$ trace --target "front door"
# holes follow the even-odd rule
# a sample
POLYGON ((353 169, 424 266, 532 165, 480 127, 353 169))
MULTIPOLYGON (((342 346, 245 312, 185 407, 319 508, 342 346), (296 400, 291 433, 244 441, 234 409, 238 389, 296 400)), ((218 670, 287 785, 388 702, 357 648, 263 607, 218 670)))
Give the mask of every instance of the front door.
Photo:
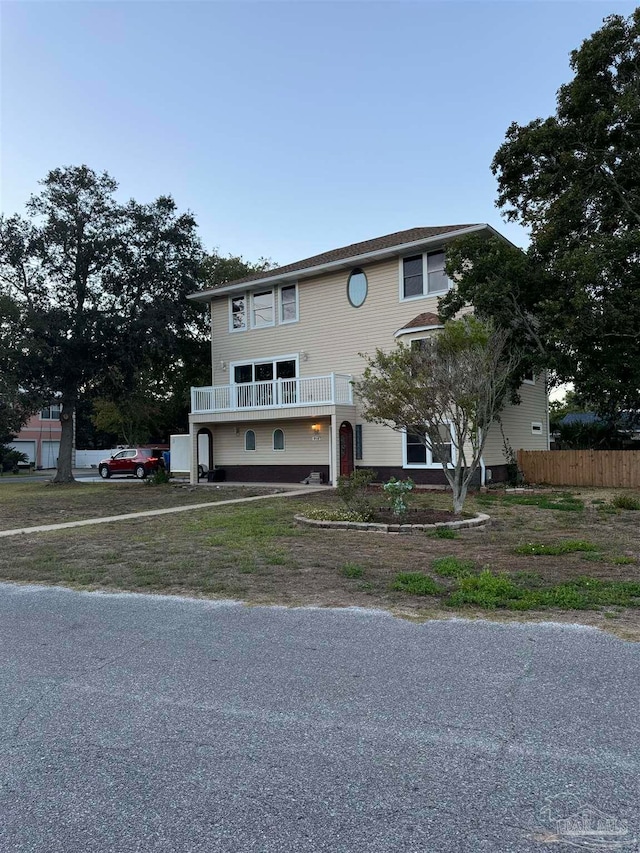
POLYGON ((354 466, 354 455, 353 432, 353 428, 350 423, 345 421, 340 425, 339 434, 340 464, 340 476, 348 476, 353 472, 354 466))

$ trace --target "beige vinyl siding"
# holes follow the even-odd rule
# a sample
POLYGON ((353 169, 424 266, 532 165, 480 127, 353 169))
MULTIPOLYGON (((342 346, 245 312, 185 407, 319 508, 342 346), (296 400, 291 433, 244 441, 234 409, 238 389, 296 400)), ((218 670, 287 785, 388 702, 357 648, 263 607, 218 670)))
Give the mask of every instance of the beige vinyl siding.
MULTIPOLYGON (((534 385, 524 383, 520 389, 521 404, 517 406, 507 406, 501 415, 504 432, 515 452, 520 449, 533 450, 548 450, 548 440, 547 398, 545 383, 545 377, 542 375, 537 377, 534 385), (543 424, 541 433, 533 434, 531 425, 533 421, 543 424)), ((483 456, 486 466, 506 464, 503 448, 503 441, 499 424, 495 422, 489 432, 483 456)))
POLYGON ((305 464, 329 465, 330 423, 329 419, 317 419, 321 427, 317 440, 314 440, 311 424, 317 422, 312 420, 260 422, 236 424, 217 424, 212 426, 214 455, 215 464, 220 466, 229 465, 282 465, 305 464), (285 437, 285 451, 273 451, 273 433, 275 429, 282 429, 285 437), (256 451, 244 451, 245 431, 252 428, 256 435, 256 451))
MULTIPOLYGON (((228 295, 222 295, 211 300, 213 385, 227 385, 232 379, 231 363, 297 356, 299 377, 307 377, 337 373, 351 374, 355 379, 361 374, 365 364, 359 353, 374 354, 376 348, 390 351, 396 343, 395 333, 418 315, 427 312, 438 313, 438 296, 432 296, 406 301, 400 301, 400 259, 394 258, 363 266, 368 282, 367 298, 361 307, 353 308, 347 299, 347 284, 351 267, 298 282, 299 321, 293 323, 230 333, 228 295)), ((278 421, 270 421, 277 413, 269 412, 247 412, 237 437, 234 426, 217 424, 214 428, 214 446, 219 441, 224 464, 281 464, 307 462, 326 463, 329 456, 328 437, 321 442, 306 441, 303 436, 310 432, 309 420, 292 427, 296 412, 281 410, 277 415, 278 421), (288 435, 293 430, 292 454, 271 451, 271 431, 278 422, 288 435), (256 428, 259 449, 255 452, 243 452, 243 427, 250 423, 256 428)), ((547 449, 546 397, 542 380, 538 379, 535 386, 523 386, 523 405, 505 410, 503 420, 514 449, 547 449), (531 434, 531 421, 543 422, 543 433, 537 436, 531 434)), ((402 435, 388 428, 362 421, 357 404, 356 409, 348 408, 346 417, 336 412, 339 424, 344 419, 362 426, 363 458, 355 464, 369 467, 402 465, 402 435)), ((502 441, 499 429, 491 428, 485 453, 486 464, 503 464, 502 441)), ((415 331, 400 338, 405 342, 426 335, 415 331)), ((230 412, 215 419, 237 419, 238 412, 230 412)), ((206 421, 206 415, 197 415, 193 420, 206 421)), ((316 414, 330 414, 330 408, 316 414)))
POLYGON ((395 344, 394 333, 417 315, 426 311, 437 312, 437 297, 430 297, 404 302, 399 302, 399 262, 397 258, 364 267, 368 282, 368 295, 361 308, 353 308, 347 298, 347 285, 350 269, 299 282, 299 322, 279 326, 229 333, 228 297, 224 295, 213 300, 213 352, 214 384, 222 385, 230 382, 230 372, 221 368, 221 361, 227 363, 305 352, 309 359, 299 361, 300 376, 324 375, 332 372, 359 375, 364 367, 360 352, 373 354, 377 346, 388 351, 395 344))

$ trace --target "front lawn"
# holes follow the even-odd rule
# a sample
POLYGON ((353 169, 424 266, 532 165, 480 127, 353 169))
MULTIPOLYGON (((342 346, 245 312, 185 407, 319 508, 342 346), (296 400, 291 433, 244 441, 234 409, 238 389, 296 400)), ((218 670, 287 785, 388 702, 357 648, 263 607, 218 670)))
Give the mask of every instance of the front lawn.
MULTIPOLYGON (((479 495, 470 499, 465 509, 487 511, 494 521, 489 528, 401 535, 297 527, 292 516, 310 506, 329 511, 338 504, 332 491, 299 498, 284 498, 56 532, 5 539, 0 554, 0 578, 5 580, 71 584, 75 586, 242 599, 248 602, 297 605, 382 607, 412 617, 491 614, 491 618, 540 618, 582 622, 615 628, 620 635, 640 638, 640 512, 614 507, 614 493, 582 490, 573 492, 547 492, 543 495, 479 495)), ((126 484, 121 491, 162 506, 176 501, 172 487, 132 487, 126 484)), ((447 509, 449 496, 430 491, 417 494, 415 501, 433 509, 447 509)), ((112 485, 78 486, 89 497, 97 487, 100 495, 111 494, 112 485)), ((45 496, 53 509, 61 492, 50 486, 45 496)), ((231 487, 206 496, 219 499, 240 493, 231 487)), ((185 491, 185 500, 202 500, 202 490, 185 491)))
POLYGON ((0 478, 0 530, 5 530, 39 525, 60 523, 98 517, 103 517, 188 504, 210 502, 280 491, 277 487, 254 488, 223 486, 206 486, 192 487, 185 485, 155 486, 139 480, 56 485, 42 482, 3 482, 0 478))

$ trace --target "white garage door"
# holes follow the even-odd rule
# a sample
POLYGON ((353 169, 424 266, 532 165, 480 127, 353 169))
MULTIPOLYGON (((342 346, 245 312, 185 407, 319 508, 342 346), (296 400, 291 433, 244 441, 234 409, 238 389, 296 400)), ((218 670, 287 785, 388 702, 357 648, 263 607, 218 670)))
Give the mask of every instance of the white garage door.
POLYGON ((18 451, 25 454, 28 458, 29 462, 35 464, 36 462, 36 444, 35 440, 31 441, 25 440, 11 442, 9 446, 18 451))
POLYGON ((57 467, 57 460, 59 453, 60 441, 43 440, 41 449, 42 455, 42 459, 41 463, 43 468, 53 468, 57 467))

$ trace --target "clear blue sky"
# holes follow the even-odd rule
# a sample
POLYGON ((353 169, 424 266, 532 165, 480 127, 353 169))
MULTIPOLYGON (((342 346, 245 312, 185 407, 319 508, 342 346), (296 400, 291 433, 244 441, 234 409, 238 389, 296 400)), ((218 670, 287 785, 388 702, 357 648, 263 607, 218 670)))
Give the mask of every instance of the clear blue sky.
POLYGON ((520 245, 527 244, 524 230, 503 223, 494 205, 496 184, 488 166, 511 121, 523 122, 553 113, 557 86, 571 78, 567 55, 613 11, 629 15, 636 3, 563 1, 441 2, 14 2, 1 2, 1 210, 17 212, 49 168, 85 163, 118 179, 122 196, 144 201, 168 193, 197 216, 204 245, 253 260, 265 255, 282 264, 328 249, 413 226, 488 221, 520 245))

